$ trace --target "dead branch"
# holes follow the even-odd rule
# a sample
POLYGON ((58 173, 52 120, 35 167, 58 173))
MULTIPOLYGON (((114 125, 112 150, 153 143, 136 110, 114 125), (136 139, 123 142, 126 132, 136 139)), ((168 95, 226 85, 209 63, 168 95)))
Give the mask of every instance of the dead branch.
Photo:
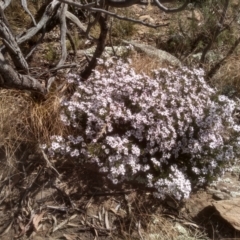
POLYGON ((3 2, 0 3, 0 6, 3 10, 8 7, 12 0, 5 0, 3 4, 3 2))
MULTIPOLYGON (((115 18, 122 20, 128 21, 143 25, 149 27, 156 28, 166 26, 169 24, 155 25, 146 23, 143 21, 138 20, 130 18, 124 16, 120 16, 117 14, 106 10, 101 8, 87 7, 88 11, 93 12, 99 13, 103 13, 115 18)), ((58 0, 64 3, 66 3, 74 6, 80 8, 82 8, 83 5, 85 9, 86 7, 87 6, 74 2, 73 2, 70 0, 58 0)), ((145 4, 145 2, 140 2, 143 3, 145 4)))
POLYGON ((27 6, 27 0, 21 0, 21 3, 23 8, 31 18, 35 26, 36 26, 36 22, 35 19, 29 10, 27 6))
POLYGON ((90 75, 91 74, 93 69, 96 67, 97 63, 97 59, 100 58, 104 50, 105 46, 105 44, 108 32, 107 17, 100 16, 98 21, 101 29, 101 32, 98 41, 96 49, 91 60, 88 65, 83 71, 81 74, 81 76, 83 80, 87 80, 90 75))
MULTIPOLYGON (((6 87, 11 87, 36 91, 41 93, 45 93, 45 88, 39 83, 37 79, 33 78, 29 75, 22 75, 19 71, 29 74, 29 68, 27 60, 30 57, 40 43, 41 44, 44 40, 45 32, 50 31, 58 24, 60 25, 60 34, 61 56, 55 68, 58 70, 65 64, 67 57, 66 37, 69 38, 75 53, 76 53, 75 45, 67 26, 67 20, 68 20, 75 24, 79 29, 82 36, 92 40, 93 38, 88 36, 91 27, 97 23, 100 25, 100 35, 96 42, 97 44, 95 52, 88 65, 80 74, 85 81, 88 78, 92 71, 96 66, 97 62, 97 58, 100 58, 103 52, 108 31, 107 20, 108 16, 155 28, 168 25, 154 25, 146 23, 145 22, 123 16, 120 16, 108 10, 108 7, 126 8, 135 4, 146 5, 150 2, 145 0, 98 0, 88 3, 87 0, 84 4, 70 0, 52 0, 45 6, 40 20, 36 21, 29 9, 27 0, 21 0, 22 9, 32 18, 33 26, 29 28, 18 36, 14 36, 10 26, 3 12, 10 4, 12 0, 5 0, 0 2, 0 36, 4 45, 0 47, 1 54, 0 56, 1 64, 0 68, 1 82, 1 86, 6 87), (74 6, 90 13, 95 17, 94 21, 85 26, 72 12, 68 11, 68 5, 74 6), (37 43, 27 51, 26 59, 24 57, 20 45, 34 37, 42 31, 42 35, 38 39, 37 43), (4 52, 9 54, 12 60, 12 65, 5 60, 4 52)), ((181 7, 168 9, 161 4, 163 3, 176 1, 174 0, 152 0, 149 1, 163 11, 168 12, 174 12, 182 10, 187 3, 185 2, 181 7)))
POLYGON ((37 24, 37 25, 31 28, 24 33, 19 36, 21 37, 17 37, 17 43, 20 44, 30 39, 38 33, 52 18, 56 12, 60 5, 60 4, 58 0, 53 0, 46 8, 46 9, 41 19, 37 24))
POLYGON ((0 75, 1 79, 0 84, 1 87, 10 88, 22 89, 25 90, 36 91, 45 95, 46 91, 44 86, 40 84, 40 82, 28 75, 22 75, 15 71, 6 61, 2 53, 0 51, 0 75))
POLYGON ((6 18, 5 17, 5 16, 2 9, 0 7, 0 37, 1 37, 4 44, 15 65, 16 68, 22 70, 27 73, 28 71, 28 65, 22 54, 22 53, 13 35, 6 18))
POLYGON ((166 13, 174 13, 179 12, 185 9, 187 6, 189 2, 189 0, 186 0, 184 4, 182 6, 175 8, 169 8, 165 7, 162 3, 171 2, 173 1, 164 0, 166 1, 160 0, 162 1, 158 0, 153 0, 153 3, 156 4, 157 7, 161 10, 166 13))
POLYGON ((61 58, 58 64, 57 63, 57 67, 59 67, 65 63, 67 56, 66 39, 67 30, 66 19, 66 14, 68 6, 67 4, 63 4, 59 12, 60 25, 61 43, 61 58))
POLYGON ((67 18, 75 24, 79 29, 79 31, 80 29, 82 33, 85 33, 87 28, 81 23, 81 22, 75 15, 68 11, 66 11, 66 18, 67 18))

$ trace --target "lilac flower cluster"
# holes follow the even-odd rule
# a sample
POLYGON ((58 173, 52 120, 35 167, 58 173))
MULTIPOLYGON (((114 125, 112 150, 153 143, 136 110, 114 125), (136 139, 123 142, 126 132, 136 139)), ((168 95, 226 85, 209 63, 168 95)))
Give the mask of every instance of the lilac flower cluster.
POLYGON ((138 74, 125 63, 120 60, 111 59, 105 62, 100 60, 101 71, 95 70, 88 82, 83 82, 74 74, 69 75, 69 81, 77 83, 77 89, 70 99, 62 102, 62 112, 60 117, 65 124, 74 128, 74 136, 69 136, 65 139, 58 136, 53 136, 53 141, 48 150, 51 155, 58 153, 81 159, 98 165, 100 172, 106 173, 109 179, 115 184, 125 181, 139 181, 148 187, 155 189, 155 196, 163 199, 169 194, 177 199, 188 198, 193 187, 204 184, 224 171, 224 167, 235 158, 238 147, 240 126, 236 124, 234 115, 238 104, 224 96, 218 96, 216 91, 208 86, 204 79, 204 72, 200 69, 189 69, 185 67, 178 69, 162 69, 154 71, 155 77, 151 78, 143 74, 138 74))

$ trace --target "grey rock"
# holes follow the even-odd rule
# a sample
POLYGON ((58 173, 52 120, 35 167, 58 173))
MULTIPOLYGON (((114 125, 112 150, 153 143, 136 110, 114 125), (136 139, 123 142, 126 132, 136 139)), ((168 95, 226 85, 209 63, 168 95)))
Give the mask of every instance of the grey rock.
POLYGON ((167 62, 172 65, 175 66, 182 66, 182 64, 180 60, 174 56, 167 52, 156 48, 152 46, 139 43, 138 43, 134 41, 127 41, 123 40, 124 43, 132 45, 137 51, 142 52, 151 57, 155 57, 156 58, 160 61, 163 62, 167 62))
POLYGON ((229 200, 231 197, 229 194, 221 192, 222 193, 217 193, 213 194, 213 197, 218 200, 229 200))
MULTIPOLYGON (((130 48, 126 46, 114 46, 112 47, 105 47, 102 58, 103 57, 106 58, 112 56, 116 54, 118 56, 124 56, 124 55, 129 53, 130 52, 130 48)), ((95 46, 90 48, 89 48, 85 50, 79 50, 76 52, 80 55, 85 54, 83 55, 92 56, 95 51, 96 47, 95 46)))
POLYGON ((175 225, 175 229, 182 235, 183 235, 187 236, 188 234, 188 232, 181 224, 177 223, 175 225))
MULTIPOLYGON (((182 64, 179 59, 165 51, 161 50, 149 45, 142 44, 132 41, 127 41, 123 40, 124 43, 129 45, 133 47, 136 51, 142 52, 151 57, 155 57, 156 58, 161 62, 167 62, 172 65, 175 66, 182 66, 182 64)), ((131 47, 127 46, 114 46, 112 47, 105 47, 105 49, 103 55, 104 58, 108 58, 108 57, 116 55, 121 57, 130 53, 131 49, 131 47)), ((77 54, 84 54, 90 56, 92 56, 96 48, 97 47, 91 47, 91 48, 84 50, 78 50, 77 54)))

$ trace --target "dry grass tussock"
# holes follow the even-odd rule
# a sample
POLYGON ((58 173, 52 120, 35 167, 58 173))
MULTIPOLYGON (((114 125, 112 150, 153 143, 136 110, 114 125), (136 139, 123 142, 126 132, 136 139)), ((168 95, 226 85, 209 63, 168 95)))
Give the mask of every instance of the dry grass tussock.
POLYGON ((156 58, 147 56, 146 55, 135 52, 134 51, 130 57, 131 59, 131 66, 135 71, 135 72, 140 74, 143 73, 151 77, 153 77, 153 70, 158 69, 165 67, 168 67, 167 63, 161 62, 156 58))
POLYGON ((31 132, 29 132, 35 140, 36 141, 43 143, 47 143, 50 141, 50 137, 53 135, 62 135, 65 130, 65 129, 64 125, 60 119, 60 96, 56 93, 52 93, 47 97, 46 101, 38 103, 38 102, 31 101, 30 117, 28 118, 28 122, 30 129, 31 132))
POLYGON ((6 145, 11 142, 12 143, 15 141, 23 141, 26 137, 28 126, 25 125, 25 121, 22 119, 26 119, 30 116, 31 99, 30 95, 23 92, 24 91, 10 90, 5 90, 1 89, 0 92, 0 137, 1 145, 6 145))
POLYGON ((38 102, 34 101, 30 94, 20 90, 5 90, 1 89, 0 92, 0 136, 1 146, 10 150, 15 151, 21 143, 41 143, 48 142, 51 135, 56 134, 62 134, 63 126, 59 118, 60 104, 60 100, 57 94, 53 94, 48 97, 46 101, 38 102))
POLYGON ((211 80, 211 84, 215 87, 223 94, 225 94, 231 97, 235 96, 240 97, 240 71, 239 73, 240 65, 240 52, 237 54, 233 55, 226 60, 225 62, 211 80))

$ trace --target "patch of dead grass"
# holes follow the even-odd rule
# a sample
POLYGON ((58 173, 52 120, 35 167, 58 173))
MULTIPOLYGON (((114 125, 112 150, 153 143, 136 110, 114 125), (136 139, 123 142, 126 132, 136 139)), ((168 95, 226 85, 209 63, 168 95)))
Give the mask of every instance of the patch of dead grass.
MULTIPOLYGON (((58 94, 54 93, 48 96, 47 100, 40 102, 34 101, 30 93, 19 90, 12 90, 0 89, 0 179, 8 179, 9 182, 12 176, 21 176, 26 169, 19 168, 18 164, 23 165, 29 161, 30 165, 34 164, 29 160, 27 155, 30 151, 34 156, 38 151, 40 147, 36 146, 40 143, 49 143, 51 135, 62 135, 65 128, 59 118, 60 106, 60 100, 58 94)), ((9 189, 7 196, 12 194, 9 189)))
POLYGON ((24 123, 23 119, 27 119, 30 113, 30 105, 31 99, 30 95, 22 91, 1 89, 0 92, 0 141, 2 146, 10 142, 19 140, 20 141, 24 140, 28 127, 24 123))
POLYGON ((60 103, 61 100, 59 95, 55 93, 51 93, 47 98, 47 100, 39 103, 40 102, 31 102, 30 115, 28 119, 26 119, 30 127, 29 132, 36 141, 48 143, 50 141, 50 137, 53 135, 62 135, 65 130, 65 129, 64 125, 60 119, 60 112, 61 108, 60 103))
POLYGON ((130 56, 132 63, 131 61, 131 66, 135 71, 135 72, 140 74, 144 73, 151 77, 153 77, 153 70, 162 68, 167 67, 168 67, 167 63, 161 62, 156 58, 147 56, 147 55, 135 52, 130 56))
POLYGON ((64 126, 59 118, 60 106, 60 100, 57 94, 51 94, 45 101, 39 102, 34 101, 30 94, 26 92, 19 90, 9 90, 1 89, 0 92, 0 146, 7 152, 9 156, 14 154, 22 143, 36 144, 37 143, 48 143, 50 139, 50 136, 56 134, 61 135, 64 130, 64 126))

